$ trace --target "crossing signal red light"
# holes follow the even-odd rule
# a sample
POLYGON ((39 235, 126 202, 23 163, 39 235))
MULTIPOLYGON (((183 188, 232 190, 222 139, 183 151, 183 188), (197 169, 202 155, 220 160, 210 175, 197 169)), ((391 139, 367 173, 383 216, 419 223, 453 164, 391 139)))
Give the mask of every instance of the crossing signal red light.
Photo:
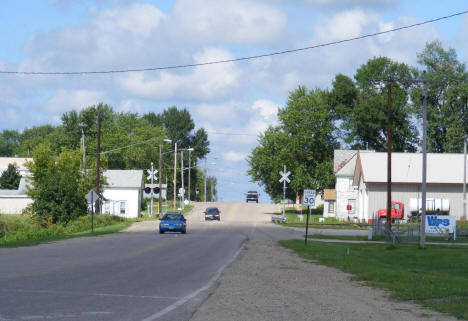
POLYGON ((158 194, 160 191, 159 187, 154 187, 153 189, 154 193, 158 194))
POLYGON ((144 190, 146 194, 152 193, 151 192, 151 188, 149 187, 145 187, 144 190))

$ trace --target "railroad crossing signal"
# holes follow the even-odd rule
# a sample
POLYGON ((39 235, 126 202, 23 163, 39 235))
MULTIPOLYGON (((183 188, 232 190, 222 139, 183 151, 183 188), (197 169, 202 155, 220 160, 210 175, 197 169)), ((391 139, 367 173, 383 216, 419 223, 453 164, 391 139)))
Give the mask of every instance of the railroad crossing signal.
POLYGON ((149 169, 147 169, 147 173, 148 173, 147 179, 149 180, 153 179, 157 181, 157 179, 158 179, 156 175, 158 172, 158 170, 155 170, 153 171, 149 169))
POLYGON ((280 173, 281 177, 279 181, 280 183, 284 181, 287 181, 285 182, 290 183, 290 179, 288 177, 291 173, 290 171, 286 172, 285 171, 287 170, 284 170, 284 172, 282 171, 280 171, 280 173))

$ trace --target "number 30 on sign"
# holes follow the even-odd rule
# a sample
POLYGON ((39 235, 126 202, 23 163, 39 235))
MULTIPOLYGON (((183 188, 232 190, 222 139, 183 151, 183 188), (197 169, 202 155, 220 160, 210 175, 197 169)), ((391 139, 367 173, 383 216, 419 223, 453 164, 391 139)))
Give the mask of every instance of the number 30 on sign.
POLYGON ((314 190, 304 190, 303 197, 303 205, 306 206, 315 206, 315 201, 316 191, 314 190))

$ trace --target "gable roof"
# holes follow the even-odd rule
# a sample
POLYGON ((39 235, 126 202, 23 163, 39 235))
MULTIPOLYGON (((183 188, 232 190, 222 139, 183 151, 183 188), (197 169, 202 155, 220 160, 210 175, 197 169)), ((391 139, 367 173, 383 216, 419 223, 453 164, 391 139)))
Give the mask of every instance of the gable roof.
POLYGON ((106 187, 109 188, 143 188, 143 170, 106 170, 103 174, 107 182, 106 187))
MULTIPOLYGON (((463 154, 447 154, 427 153, 427 173, 426 182, 436 184, 463 184, 463 173, 464 169, 463 154)), ((422 153, 392 153, 392 183, 422 183, 422 153)), ((358 156, 358 162, 356 166, 360 166, 361 175, 365 183, 383 183, 387 182, 387 153, 362 153, 360 152, 358 156)))

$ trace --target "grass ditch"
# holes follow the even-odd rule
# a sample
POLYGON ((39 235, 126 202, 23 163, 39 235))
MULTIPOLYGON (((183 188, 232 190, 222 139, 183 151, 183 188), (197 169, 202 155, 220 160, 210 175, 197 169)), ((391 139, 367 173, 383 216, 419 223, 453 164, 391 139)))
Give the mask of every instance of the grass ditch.
POLYGON ((431 245, 421 250, 416 244, 401 244, 394 246, 387 244, 366 244, 310 242, 305 246, 303 240, 280 241, 281 245, 297 252, 301 257, 317 261, 325 265, 337 268, 353 275, 354 280, 363 281, 372 286, 390 291, 391 297, 398 300, 411 301, 434 310, 452 315, 460 319, 468 320, 468 275, 466 268, 466 262, 468 262, 468 250, 464 247, 431 245))
POLYGON ((0 215, 0 247, 8 247, 29 246, 51 241, 75 237, 90 236, 100 235, 117 232, 131 225, 135 221, 116 216, 106 215, 94 215, 94 232, 91 232, 91 215, 83 216, 66 224, 58 223, 54 224, 35 215, 0 215))

